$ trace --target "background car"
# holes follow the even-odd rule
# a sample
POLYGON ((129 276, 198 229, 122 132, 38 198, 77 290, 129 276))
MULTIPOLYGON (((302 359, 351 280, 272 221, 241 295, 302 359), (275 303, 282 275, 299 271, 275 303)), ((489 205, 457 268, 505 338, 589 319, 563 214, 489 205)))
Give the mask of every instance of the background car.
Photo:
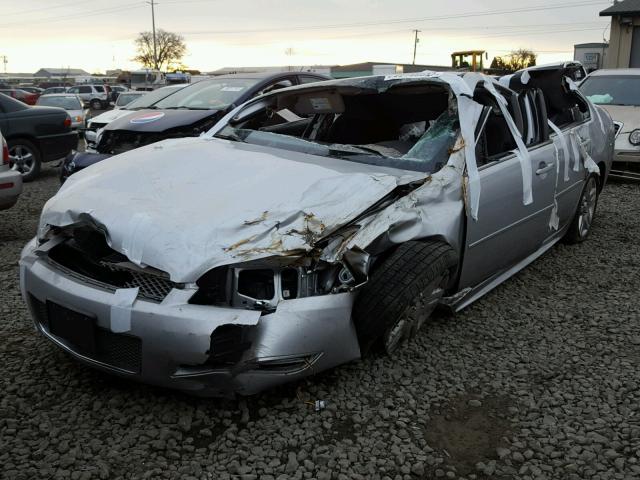
MULTIPOLYGON (((123 116, 128 115, 131 111, 140 110, 152 107, 157 102, 185 87, 186 83, 182 85, 173 85, 160 88, 150 92, 140 92, 142 95, 128 104, 123 108, 111 110, 91 118, 87 122, 87 126, 85 136, 87 150, 95 150, 96 133, 112 121, 123 116)), ((77 158, 74 164, 74 169, 68 170, 71 159, 67 159, 63 165, 61 171, 61 179, 63 179, 74 170, 83 168, 83 161, 77 158)))
POLYGON ((124 92, 128 92, 132 90, 130 88, 125 85, 111 85, 110 88, 111 92, 110 96, 110 100, 111 102, 115 102, 120 94, 124 92))
POLYGON ((71 87, 67 89, 67 93, 77 94, 82 99, 84 103, 92 108, 92 109, 97 110, 103 109, 107 107, 109 103, 109 94, 106 85, 76 85, 78 86, 71 87))
POLYGON ((79 157, 66 159, 61 170, 62 182, 72 173, 114 155, 168 138, 198 136, 208 130, 233 108, 258 95, 279 89, 306 83, 325 81, 329 78, 323 75, 304 72, 280 72, 276 73, 239 74, 224 75, 185 86, 179 91, 154 104, 146 111, 140 111, 134 116, 121 117, 112 121, 102 129, 100 138, 95 145, 95 150, 99 155, 83 155, 79 157))
POLYGON ((118 110, 124 108, 133 101, 147 94, 146 92, 134 91, 125 91, 120 93, 115 100, 114 105, 114 109, 118 110))
POLYGON ((594 103, 606 110, 611 116, 616 127, 616 137, 614 159, 614 165, 611 175, 631 180, 640 180, 640 68, 632 69, 598 70, 590 74, 580 85, 580 90, 594 103))
POLYGON ((10 89, 1 89, 0 92, 6 95, 22 102, 28 105, 35 105, 36 102, 39 96, 38 94, 32 93, 16 88, 10 89))
POLYGON ((11 168, 21 173, 24 181, 32 181, 39 173, 42 162, 54 161, 64 157, 77 147, 78 139, 77 133, 71 130, 71 117, 66 111, 60 108, 39 106, 30 107, 8 96, 0 95, 0 128, 8 144, 11 168))
POLYGON ((54 86, 56 87, 50 87, 45 89, 42 93, 42 95, 55 94, 62 93, 66 93, 68 87, 58 86, 54 86))
POLYGON ((69 114, 72 122, 71 127, 75 130, 84 130, 86 118, 88 111, 84 109, 83 103, 81 99, 77 94, 58 94, 42 95, 35 105, 64 108, 69 114))
POLYGON ((0 210, 8 209, 16 203, 19 196, 22 191, 22 178, 19 172, 11 169, 10 164, 8 144, 0 132, 0 144, 1 148, 0 167, 0 210))
POLYGON ((36 94, 41 95, 44 93, 44 89, 38 87, 32 86, 20 86, 19 88, 27 92, 36 94))

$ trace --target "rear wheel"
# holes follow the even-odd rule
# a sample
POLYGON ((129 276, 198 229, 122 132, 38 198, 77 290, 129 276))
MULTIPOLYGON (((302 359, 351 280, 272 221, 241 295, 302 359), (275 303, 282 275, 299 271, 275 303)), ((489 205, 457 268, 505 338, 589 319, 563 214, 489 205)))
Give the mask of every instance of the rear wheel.
POLYGON ((568 243, 574 244, 585 241, 589 236, 595 216, 598 198, 598 181, 595 175, 591 175, 587 180, 585 184, 579 201, 578 208, 567 233, 564 240, 568 243))
POLYGON ((353 317, 362 353, 374 347, 391 355, 402 343, 416 334, 436 307, 443 296, 452 271, 457 263, 457 256, 454 250, 445 243, 437 241, 417 242, 413 241, 403 244, 374 271, 369 281, 359 294, 354 303, 353 317))
POLYGON ((12 169, 21 173, 23 181, 28 182, 34 180, 39 174, 41 167, 41 157, 39 149, 31 142, 25 139, 13 139, 8 141, 9 153, 9 161, 12 169))
POLYGON ((95 99, 90 102, 90 105, 93 110, 101 110, 102 108, 102 103, 100 100, 96 99, 95 99))

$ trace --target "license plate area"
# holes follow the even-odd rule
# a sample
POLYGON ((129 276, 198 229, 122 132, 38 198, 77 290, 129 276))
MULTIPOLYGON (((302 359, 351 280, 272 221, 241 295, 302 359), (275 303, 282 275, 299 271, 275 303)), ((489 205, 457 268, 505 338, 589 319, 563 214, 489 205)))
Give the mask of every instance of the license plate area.
POLYGON ((53 302, 47 301, 47 308, 49 328, 50 333, 64 340, 72 345, 81 353, 92 354, 96 354, 96 319, 94 318, 66 308, 53 302))

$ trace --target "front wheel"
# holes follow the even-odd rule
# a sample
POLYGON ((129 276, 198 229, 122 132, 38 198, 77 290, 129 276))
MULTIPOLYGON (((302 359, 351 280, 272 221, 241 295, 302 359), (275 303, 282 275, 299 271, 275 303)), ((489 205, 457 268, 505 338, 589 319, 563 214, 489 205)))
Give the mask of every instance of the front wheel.
POLYGON ((571 244, 580 243, 586 240, 590 234, 595 216, 598 199, 598 181, 595 175, 591 175, 587 180, 583 189, 579 202, 577 211, 564 239, 566 242, 571 244))
POLYGON ((443 296, 451 274, 457 263, 457 254, 448 244, 438 241, 411 241, 400 245, 373 273, 369 281, 357 296, 353 310, 353 318, 362 354, 375 347, 391 355, 406 340, 414 336, 436 307, 443 296))
POLYGON ((93 110, 101 110, 102 108, 102 103, 100 100, 96 99, 95 99, 90 102, 90 105, 93 110))

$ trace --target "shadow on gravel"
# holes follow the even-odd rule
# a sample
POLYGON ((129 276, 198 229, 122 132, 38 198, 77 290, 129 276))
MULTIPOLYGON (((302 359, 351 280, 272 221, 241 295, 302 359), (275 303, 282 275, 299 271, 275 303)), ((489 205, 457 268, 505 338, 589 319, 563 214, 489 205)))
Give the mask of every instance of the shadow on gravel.
POLYGON ((475 472, 477 463, 498 459, 496 451, 497 447, 507 446, 503 439, 512 433, 506 414, 509 406, 515 404, 507 397, 488 397, 482 398, 470 395, 463 395, 453 400, 442 408, 439 414, 432 416, 425 432, 425 438, 430 446, 435 449, 444 452, 449 459, 446 463, 456 467, 456 471, 460 474, 466 475, 475 472))

